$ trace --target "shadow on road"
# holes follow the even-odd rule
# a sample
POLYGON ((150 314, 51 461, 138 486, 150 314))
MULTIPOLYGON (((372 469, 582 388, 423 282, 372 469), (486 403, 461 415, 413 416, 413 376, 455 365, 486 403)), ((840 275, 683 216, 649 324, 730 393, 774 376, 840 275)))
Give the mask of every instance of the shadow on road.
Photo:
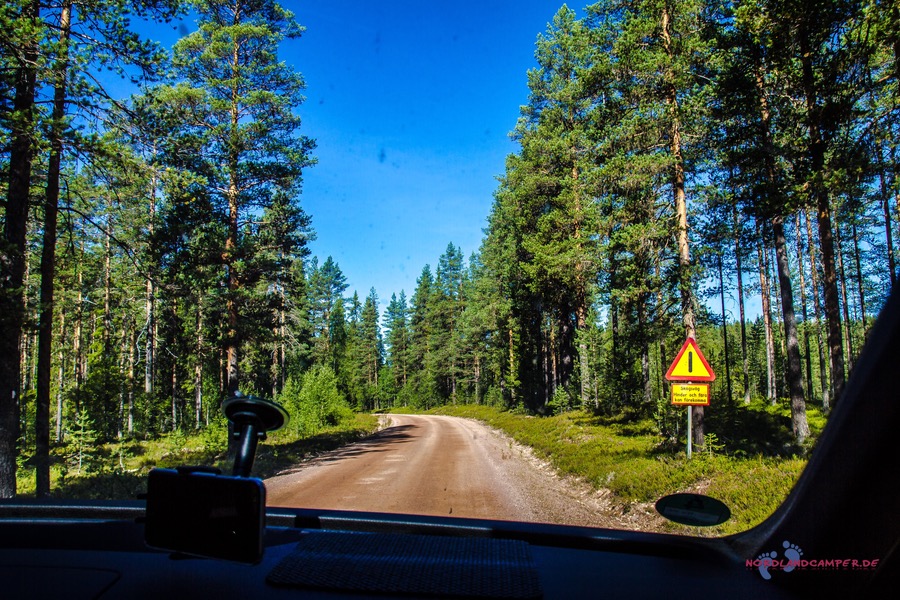
POLYGON ((417 428, 412 425, 401 425, 387 428, 361 439, 356 438, 348 439, 344 435, 325 434, 308 439, 302 444, 261 445, 253 475, 264 479, 278 475, 284 475, 295 472, 312 463, 325 464, 353 458, 367 453, 388 451, 391 445, 410 442, 414 436, 411 432, 417 428))
POLYGON ((335 462, 374 452, 387 452, 392 444, 408 443, 415 436, 411 433, 416 427, 412 425, 403 425, 387 428, 350 445, 343 447, 313 459, 318 463, 326 463, 335 462))

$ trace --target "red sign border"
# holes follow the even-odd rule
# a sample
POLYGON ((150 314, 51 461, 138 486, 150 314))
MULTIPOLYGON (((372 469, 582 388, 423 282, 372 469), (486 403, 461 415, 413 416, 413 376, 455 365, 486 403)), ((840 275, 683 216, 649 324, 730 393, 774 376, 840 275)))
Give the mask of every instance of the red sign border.
POLYGON ((679 352, 667 371, 665 377, 667 381, 688 382, 696 382, 701 383, 714 381, 716 377, 714 371, 709 364, 701 351, 694 338, 687 338, 679 352), (685 352, 692 347, 697 356, 710 374, 709 376, 680 376, 672 375, 672 372, 681 359, 685 352))

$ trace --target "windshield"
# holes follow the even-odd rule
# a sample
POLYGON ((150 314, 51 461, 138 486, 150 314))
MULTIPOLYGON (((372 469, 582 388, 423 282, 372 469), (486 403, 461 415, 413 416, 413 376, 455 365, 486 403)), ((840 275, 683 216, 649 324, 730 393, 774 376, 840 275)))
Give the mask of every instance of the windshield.
POLYGON ((3 237, 0 356, 0 496, 131 499, 146 489, 147 471, 156 466, 203 464, 229 469, 228 425, 220 406, 238 393, 277 401, 291 414, 288 423, 262 443, 252 473, 265 480, 269 505, 525 520, 705 535, 742 531, 763 521, 791 490, 841 393, 896 275, 898 84, 896 22, 872 0, 809 11, 767 2, 602 2, 573 8, 539 0, 446 3, 276 2, 269 0, 159 0, 138 4, 22 1, 0 8, 0 146, 3 237), (728 505, 731 519, 708 530, 667 522, 653 510, 660 497, 681 492, 704 493, 728 505))

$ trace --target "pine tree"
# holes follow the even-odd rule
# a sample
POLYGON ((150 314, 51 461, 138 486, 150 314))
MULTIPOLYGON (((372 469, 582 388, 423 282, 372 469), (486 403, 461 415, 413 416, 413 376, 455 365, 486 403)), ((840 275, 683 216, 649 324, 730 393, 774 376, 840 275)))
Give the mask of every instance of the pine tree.
POLYGON ((175 46, 173 62, 176 75, 184 81, 169 92, 172 104, 190 108, 182 113, 189 118, 185 125, 197 142, 202 161, 199 165, 214 209, 213 217, 224 224, 225 232, 221 258, 227 290, 226 299, 227 329, 224 340, 227 357, 227 388, 230 394, 239 388, 239 351, 248 334, 244 320, 250 274, 244 269, 258 251, 258 240, 243 229, 242 224, 251 211, 270 207, 281 194, 296 196, 299 192, 302 170, 312 163, 309 154, 315 144, 299 134, 300 119, 293 111, 303 100, 304 79, 276 57, 281 40, 299 37, 303 29, 294 21, 293 15, 271 0, 197 0, 195 7, 200 16, 200 29, 179 41, 175 46))
POLYGON ((40 1, 25 1, 5 5, 1 12, 3 29, 9 37, 9 45, 2 54, 4 66, 14 73, 11 83, 14 90, 12 110, 3 127, 9 131, 10 141, 3 234, 0 244, 0 355, 0 498, 14 497, 16 493, 16 444, 19 436, 18 407, 20 395, 20 346, 25 315, 23 290, 28 212, 32 165, 35 147, 34 133, 38 46, 41 34, 40 1))
POLYGON ((308 285, 308 300, 309 320, 314 337, 313 360, 318 363, 331 365, 335 372, 341 372, 336 362, 343 351, 341 347, 346 341, 346 332, 344 326, 345 315, 342 296, 347 287, 346 278, 330 255, 322 265, 318 267, 318 260, 314 258, 311 264, 308 285))
POLYGON ((410 328, 410 346, 409 361, 411 373, 410 383, 412 394, 418 403, 427 408, 435 403, 437 398, 436 375, 433 370, 432 324, 429 318, 431 301, 435 284, 430 265, 425 265, 417 282, 417 286, 411 301, 410 328))
POLYGON ((377 392, 379 375, 383 362, 384 349, 379 324, 379 316, 378 299, 376 291, 373 287, 365 300, 362 308, 358 330, 358 336, 359 357, 361 361, 360 370, 364 375, 365 389, 365 410, 380 409, 377 392))
POLYGON ((409 354, 410 340, 408 307, 405 292, 401 290, 399 297, 395 294, 391 294, 391 299, 386 309, 384 318, 385 326, 385 344, 389 357, 389 364, 394 381, 395 388, 399 390, 406 386, 410 375, 409 362, 409 354))
POLYGON ((458 323, 463 307, 462 289, 464 282, 463 256, 459 249, 449 242, 445 252, 439 258, 434 283, 428 303, 429 340, 428 345, 431 350, 426 367, 433 374, 441 399, 457 402, 457 384, 460 372, 460 342, 458 328, 458 323))
MULTIPOLYGON (((563 7, 556 14, 546 33, 538 38, 535 55, 539 67, 529 72, 530 98, 513 135, 523 148, 515 164, 520 180, 512 191, 518 195, 528 216, 522 242, 528 258, 522 267, 532 289, 540 291, 542 311, 551 321, 550 330, 542 333, 541 352, 554 367, 545 376, 544 401, 560 386, 568 391, 575 370, 575 332, 585 329, 592 283, 597 273, 596 248, 596 206, 592 191, 596 159, 594 153, 595 107, 602 89, 597 84, 604 63, 597 55, 597 47, 589 31, 570 9, 563 7)), ((587 396, 587 348, 582 344, 578 350, 578 377, 582 380, 578 394, 584 403, 587 396)))
MULTIPOLYGON (((771 231, 775 254, 787 354, 785 378, 791 399, 794 436, 800 443, 810 434, 806 418, 798 327, 794 308, 793 285, 789 263, 784 221, 798 206, 798 199, 792 192, 788 169, 792 148, 792 124, 787 118, 787 107, 777 103, 779 94, 771 87, 775 76, 770 62, 774 44, 773 27, 764 11, 748 11, 748 5, 739 8, 731 36, 733 47, 721 78, 719 95, 724 113, 725 146, 724 165, 732 174, 732 184, 745 199, 745 210, 765 226, 756 231, 771 231)), ((770 374, 770 398, 774 403, 774 374, 770 374)), ((768 297, 763 297, 763 307, 768 306, 768 297)), ((761 262, 761 278, 766 274, 761 262)), ((771 348, 769 363, 774 363, 771 348)), ((766 285, 761 291, 766 295, 766 285)))

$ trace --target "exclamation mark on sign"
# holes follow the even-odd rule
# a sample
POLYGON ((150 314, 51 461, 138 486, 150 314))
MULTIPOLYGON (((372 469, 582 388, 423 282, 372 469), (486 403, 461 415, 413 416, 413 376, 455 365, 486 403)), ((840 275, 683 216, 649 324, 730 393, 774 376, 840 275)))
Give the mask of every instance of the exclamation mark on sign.
POLYGON ((689 373, 692 373, 693 369, 693 352, 689 351, 688 356, 688 369, 689 373))

